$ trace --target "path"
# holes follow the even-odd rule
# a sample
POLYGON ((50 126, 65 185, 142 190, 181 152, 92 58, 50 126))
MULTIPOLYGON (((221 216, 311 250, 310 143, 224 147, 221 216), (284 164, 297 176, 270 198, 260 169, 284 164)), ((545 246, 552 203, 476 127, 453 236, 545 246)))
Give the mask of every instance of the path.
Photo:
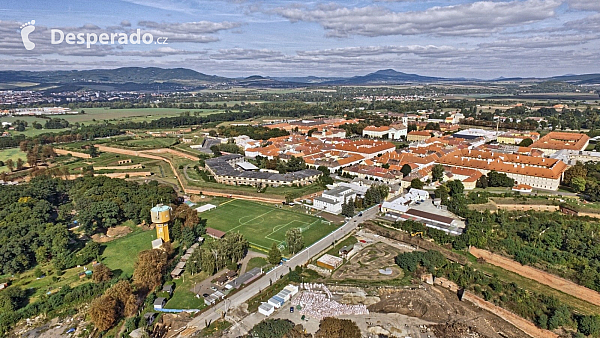
POLYGON ((247 254, 244 258, 242 262, 240 270, 240 275, 246 272, 246 268, 250 260, 251 259, 257 257, 267 258, 267 255, 253 251, 251 251, 249 250, 247 254))
POLYGON ((478 258, 483 258, 486 262, 515 273, 526 278, 531 279, 579 299, 586 301, 595 305, 600 306, 600 293, 565 279, 536 268, 523 265, 510 259, 490 252, 486 250, 470 247, 469 252, 478 258))

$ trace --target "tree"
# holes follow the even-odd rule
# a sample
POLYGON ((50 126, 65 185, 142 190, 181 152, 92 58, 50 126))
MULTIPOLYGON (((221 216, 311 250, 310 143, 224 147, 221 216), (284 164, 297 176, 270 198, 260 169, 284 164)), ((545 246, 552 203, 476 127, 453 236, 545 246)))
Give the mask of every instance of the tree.
POLYGON ((400 171, 403 175, 403 177, 405 177, 409 175, 411 173, 412 169, 410 165, 409 164, 405 164, 401 167, 400 171))
POLYGON ((341 214, 347 217, 353 217, 354 215, 355 210, 354 209, 354 201, 355 200, 351 199, 342 204, 342 209, 341 214))
POLYGON ((14 169, 14 163, 12 159, 7 159, 5 162, 5 164, 9 170, 10 171, 12 172, 14 169))
POLYGON ((424 185, 424 182, 417 178, 411 180, 411 188, 419 189, 423 189, 424 185))
POLYGON ((301 230, 298 228, 292 228, 287 231, 285 235, 286 236, 286 240, 290 254, 294 254, 300 251, 304 246, 304 238, 303 238, 301 230))
POLYGON ((581 316, 578 320, 578 331, 587 336, 591 336, 596 337, 600 334, 600 317, 596 315, 593 316, 587 315, 585 316, 581 316))
POLYGON ((96 148, 93 144, 89 144, 88 147, 87 153, 93 158, 98 157, 99 155, 98 148, 96 148))
POLYGON ((281 252, 278 247, 277 243, 272 243, 271 249, 269 251, 268 255, 268 259, 269 263, 275 265, 280 263, 282 258, 281 252))
POLYGON ((131 287, 131 284, 126 280, 122 280, 107 290, 104 294, 114 299, 116 303, 115 306, 115 311, 118 317, 125 316, 130 316, 134 315, 137 309, 136 298, 131 287))
POLYGON ((443 166, 439 164, 437 164, 433 166, 432 171, 432 177, 434 181, 439 181, 443 178, 444 172, 445 171, 443 166))
POLYGON ((266 319, 255 325, 250 331, 249 337, 272 338, 281 338, 289 332, 295 327, 294 323, 289 320, 285 319, 266 319))
POLYGON ((116 310, 117 303, 115 299, 109 296, 105 295, 94 300, 90 305, 89 314, 94 325, 97 328, 101 331, 105 331, 109 329, 114 326, 118 318, 116 310))
POLYGON ((588 173, 587 169, 586 168, 582 163, 578 161, 575 165, 571 167, 564 172, 563 181, 564 185, 570 186, 571 184, 571 180, 576 177, 586 178, 588 173))
POLYGON ((518 145, 518 146, 523 147, 528 147, 532 145, 533 144, 533 140, 530 138, 524 138, 518 145))
POLYGON ((167 254, 163 251, 154 249, 152 250, 147 250, 139 252, 137 261, 134 266, 133 281, 139 287, 147 290, 151 290, 160 285, 167 265, 167 254))
POLYGON ((191 255, 189 259, 186 262, 186 271, 190 272, 192 276, 193 275, 201 271, 202 269, 202 250, 195 250, 191 255))
POLYGON ((352 321, 348 319, 339 319, 331 317, 327 317, 320 321, 319 330, 315 333, 315 338, 361 338, 361 332, 357 325, 352 321))
POLYGON ((441 184, 435 191, 435 197, 441 199, 443 204, 446 202, 449 196, 449 190, 448 188, 445 184, 441 184))
POLYGON ((571 181, 570 186, 577 192, 582 192, 585 190, 586 186, 586 179, 582 177, 575 177, 571 179, 571 181))
POLYGON ((18 158, 16 164, 17 171, 18 170, 22 170, 24 165, 24 161, 20 158, 18 158))
POLYGON ((446 183, 446 184, 449 191, 449 196, 453 197, 464 193, 464 186, 461 181, 457 180, 452 180, 446 183))
POLYGON ((112 271, 107 267, 103 264, 99 263, 94 266, 93 269, 92 277, 93 281, 98 282, 102 282, 110 280, 112 277, 112 271))

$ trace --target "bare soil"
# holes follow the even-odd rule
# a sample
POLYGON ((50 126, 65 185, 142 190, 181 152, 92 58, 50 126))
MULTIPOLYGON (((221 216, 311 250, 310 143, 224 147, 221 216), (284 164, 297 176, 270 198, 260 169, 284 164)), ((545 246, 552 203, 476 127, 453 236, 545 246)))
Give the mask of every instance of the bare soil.
POLYGON ((348 262, 335 271, 332 278, 338 280, 350 279, 361 280, 388 280, 402 277, 403 273, 401 269, 394 263, 394 258, 402 251, 384 243, 379 242, 361 249, 361 251, 353 255, 348 262), (379 269, 385 269, 389 267, 392 271, 391 275, 386 275, 379 273, 379 269))
POLYGON ((127 226, 117 226, 108 229, 106 234, 94 234, 91 239, 95 242, 100 243, 104 243, 109 242, 117 238, 122 237, 130 233, 131 229, 127 226))
POLYGON ((422 288, 401 290, 383 289, 379 290, 381 301, 368 307, 371 312, 398 313, 436 323, 433 327, 436 337, 453 338, 520 338, 528 336, 523 332, 494 314, 482 310, 467 302, 461 302, 456 294, 442 288, 427 285, 422 288))

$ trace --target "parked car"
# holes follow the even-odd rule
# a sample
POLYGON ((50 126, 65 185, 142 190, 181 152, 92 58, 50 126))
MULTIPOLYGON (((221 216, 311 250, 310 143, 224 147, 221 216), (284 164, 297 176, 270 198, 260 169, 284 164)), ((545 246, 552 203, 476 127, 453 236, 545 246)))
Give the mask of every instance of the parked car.
POLYGON ((294 306, 290 307, 290 313, 294 313, 294 307, 292 307, 294 306))
POLYGON ((215 286, 211 286, 211 290, 216 291, 218 290, 215 286))

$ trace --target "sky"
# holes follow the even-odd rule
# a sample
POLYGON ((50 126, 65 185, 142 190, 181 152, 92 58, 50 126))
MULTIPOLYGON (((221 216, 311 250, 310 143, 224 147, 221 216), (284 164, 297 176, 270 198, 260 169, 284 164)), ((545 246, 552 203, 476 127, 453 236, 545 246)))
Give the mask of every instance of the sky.
POLYGON ((403 72, 430 76, 490 79, 501 77, 544 77, 568 74, 600 73, 600 0, 498 0, 482 1, 460 0, 378 0, 314 1, 278 0, 263 1, 241 0, 102 0, 26 0, 12 1, 0 1, 0 70, 72 70, 134 66, 140 67, 189 68, 206 74, 233 77, 257 75, 268 76, 347 76, 362 75, 381 69, 393 69, 403 72), (76 38, 67 43, 65 37, 70 33, 85 37, 115 34, 115 43, 77 44, 76 38), (129 37, 139 29, 141 34, 151 34, 153 39, 149 44, 118 43, 118 36, 129 37), (36 27, 27 37, 36 47, 26 50, 22 37, 30 28, 23 25, 36 27), (58 29, 65 35, 60 43, 58 29))

